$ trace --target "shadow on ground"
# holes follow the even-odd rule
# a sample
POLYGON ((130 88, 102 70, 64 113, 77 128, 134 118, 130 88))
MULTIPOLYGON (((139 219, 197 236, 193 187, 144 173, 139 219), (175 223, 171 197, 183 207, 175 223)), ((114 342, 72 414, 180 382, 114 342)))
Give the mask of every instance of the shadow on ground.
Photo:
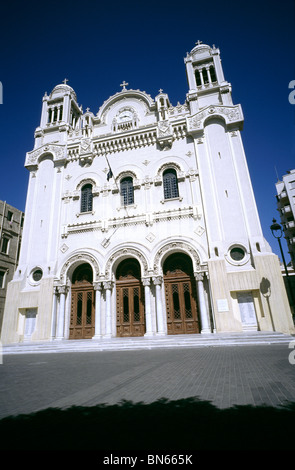
POLYGON ((295 402, 278 408, 269 407, 237 406, 226 409, 218 409, 209 402, 196 400, 195 398, 175 401, 160 400, 151 404, 135 403, 124 401, 117 405, 100 405, 93 407, 72 407, 66 410, 48 409, 32 414, 5 418, 0 421, 0 450, 109 450, 131 450, 135 451, 156 450, 176 451, 187 450, 294 450, 295 410, 295 402))

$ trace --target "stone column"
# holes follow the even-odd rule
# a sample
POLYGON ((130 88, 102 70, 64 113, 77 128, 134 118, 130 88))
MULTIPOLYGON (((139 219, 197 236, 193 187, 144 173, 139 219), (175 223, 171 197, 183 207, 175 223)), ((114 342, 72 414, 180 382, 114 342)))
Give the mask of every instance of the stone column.
POLYGON ((59 310, 57 322, 57 330, 56 339, 61 341, 64 337, 64 332, 65 312, 65 303, 67 290, 67 286, 60 286, 58 289, 60 296, 59 310))
POLYGON ((204 273, 199 273, 195 275, 195 276, 197 284, 198 298, 198 302, 200 311, 201 323, 201 333, 211 333, 211 329, 209 319, 206 302, 205 297, 204 289, 203 280, 204 273))
POLYGON ((190 89, 196 90, 195 79, 194 71, 191 60, 188 60, 186 63, 189 86, 190 89))
POLYGON ((104 283, 103 281, 103 286, 106 291, 106 329, 104 337, 111 337, 112 330, 111 315, 111 297, 112 281, 105 281, 104 283))
POLYGON ((142 281, 144 287, 145 297, 145 308, 146 328, 146 332, 144 336, 153 336, 154 334, 152 327, 151 305, 151 299, 150 282, 151 282, 150 278, 143 278, 142 281))
POLYGON ((101 295, 102 287, 101 283, 98 282, 94 284, 95 296, 95 334, 93 338, 91 339, 96 339, 101 338, 101 295))
POLYGON ((45 127, 48 122, 48 97, 46 93, 45 96, 43 98, 42 111, 41 118, 40 127, 45 127))
POLYGON ((56 334, 57 313, 57 308, 58 292, 58 288, 56 287, 54 288, 53 299, 53 303, 52 316, 51 335, 51 339, 55 338, 56 334))
POLYGON ((64 96, 63 107, 63 113, 62 120, 67 123, 69 123, 70 111, 70 98, 69 94, 65 94, 64 96))
POLYGON ((207 66, 206 69, 209 82, 209 84, 212 84, 212 82, 210 70, 209 66, 207 66))
POLYGON ((204 87, 204 80, 203 73, 203 69, 199 69, 201 82, 202 87, 204 87))
POLYGON ((163 313, 163 309, 161 293, 162 277, 158 276, 153 278, 153 282, 156 288, 156 303, 157 323, 157 335, 165 335, 164 322, 163 313))

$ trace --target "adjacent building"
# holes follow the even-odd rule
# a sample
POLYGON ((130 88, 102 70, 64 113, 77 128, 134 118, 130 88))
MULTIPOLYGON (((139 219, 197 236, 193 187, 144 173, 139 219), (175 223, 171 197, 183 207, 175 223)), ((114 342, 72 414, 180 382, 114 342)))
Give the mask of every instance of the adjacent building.
POLYGON ((282 181, 278 181, 276 184, 277 196, 277 208, 279 212, 281 221, 283 228, 284 234, 287 244, 290 255, 293 268, 295 267, 295 169, 294 169, 287 172, 287 174, 283 176, 282 181))
POLYGON ((241 106, 233 103, 230 84, 224 76, 219 49, 198 42, 184 60, 188 83, 188 91, 182 104, 173 105, 163 89, 154 97, 123 82, 120 89, 93 111, 80 105, 76 93, 66 80, 43 97, 40 126, 35 130, 35 147, 26 154, 25 165, 30 174, 22 245, 18 267, 13 279, 9 284, 1 339, 4 344, 25 341, 34 341, 92 339, 99 341, 112 337, 206 334, 260 330, 291 333, 294 327, 277 256, 273 254, 262 233, 241 136, 244 118, 241 106))
POLYGON ((24 216, 23 212, 6 203, 5 201, 0 201, 0 329, 1 331, 7 289, 8 283, 12 280, 18 262, 22 236, 22 232, 24 216))

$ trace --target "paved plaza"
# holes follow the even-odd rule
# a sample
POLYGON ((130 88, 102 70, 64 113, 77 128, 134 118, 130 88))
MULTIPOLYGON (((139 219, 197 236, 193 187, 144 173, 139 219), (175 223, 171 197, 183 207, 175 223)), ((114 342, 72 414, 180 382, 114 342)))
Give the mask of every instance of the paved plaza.
MULTIPOLYGON (((0 431, 8 435, 10 431, 15 436, 15 429, 10 427, 19 424, 19 430, 23 429, 24 423, 19 415, 27 414, 32 419, 38 416, 48 416, 48 410, 65 414, 71 410, 83 410, 83 414, 103 409, 104 417, 110 426, 110 421, 105 414, 108 410, 122 413, 130 418, 134 410, 156 413, 154 407, 158 406, 156 414, 158 417, 170 407, 171 416, 175 416, 175 410, 185 406, 182 416, 186 416, 189 407, 202 405, 202 415, 204 420, 204 409, 212 419, 212 412, 221 413, 230 410, 246 410, 250 414, 258 410, 267 410, 274 413, 288 405, 292 408, 291 414, 284 416, 286 433, 291 415, 294 423, 295 381, 295 366, 289 360, 292 352, 287 341, 280 344, 248 344, 236 346, 225 346, 185 348, 163 348, 143 350, 71 352, 28 354, 8 354, 3 356, 3 363, 0 367, 1 398, 0 403, 0 431), (14 415, 14 420, 8 417, 14 415)), ((141 424, 146 432, 149 428, 147 417, 141 424)), ((276 435, 275 422, 272 418, 272 436, 276 435)), ((114 424, 119 416, 111 414, 114 424)), ((114 440, 114 428, 109 430, 114 440)), ((118 448, 118 443, 115 439, 112 444, 118 448)), ((129 442, 129 447, 133 449, 134 443, 129 442)), ((32 433, 33 421, 28 432, 32 433)), ((213 438, 214 425, 210 431, 213 438)), ((96 432, 103 429, 98 425, 96 432)), ((75 418, 75 424, 81 416, 75 418)), ((152 422, 156 425, 156 419, 152 422)), ((189 418, 187 424, 189 429, 189 418)))
POLYGON ((287 402, 295 401, 295 365, 290 364, 289 357, 291 350, 287 343, 280 345, 252 345, 225 347, 157 350, 111 351, 77 353, 5 355, 0 370, 1 388, 0 417, 22 413, 31 413, 48 408, 64 408, 72 406, 93 406, 101 403, 112 405, 124 400, 137 402, 151 403, 162 398, 177 400, 192 397, 208 401, 218 408, 227 408, 236 405, 248 405, 259 406, 263 405, 280 406, 287 402))

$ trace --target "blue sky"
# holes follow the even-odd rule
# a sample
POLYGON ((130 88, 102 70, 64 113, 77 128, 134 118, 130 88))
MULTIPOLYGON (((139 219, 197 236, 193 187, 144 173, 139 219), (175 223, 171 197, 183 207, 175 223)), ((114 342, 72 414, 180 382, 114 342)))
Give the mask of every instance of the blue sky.
MULTIPOLYGON (((29 172, 24 167, 25 153, 33 149, 34 132, 40 121, 42 98, 45 92, 49 92, 66 77, 76 92, 79 104, 95 113, 106 99, 120 90, 120 83, 126 79, 130 88, 139 89, 155 97, 161 87, 168 94, 172 104, 184 103, 188 89, 185 70, 184 58, 198 40, 220 49, 225 78, 231 83, 234 103, 242 105, 245 121, 242 136, 263 231, 274 252, 279 254, 277 241, 273 239, 269 228, 273 217, 279 218, 276 209, 275 191, 276 173, 281 177, 290 169, 295 167, 295 106, 288 102, 288 83, 295 78, 295 4, 293 0, 277 1, 268 0, 246 1, 186 1, 178 2, 150 0, 146 2, 134 1, 54 1, 47 2, 30 2, 10 1, 0 9, 1 22, 0 41, 0 80, 3 86, 3 102, 0 106, 0 156, 1 162, 0 199, 24 211, 29 172)), ((289 257, 283 240, 287 262, 289 257)))

